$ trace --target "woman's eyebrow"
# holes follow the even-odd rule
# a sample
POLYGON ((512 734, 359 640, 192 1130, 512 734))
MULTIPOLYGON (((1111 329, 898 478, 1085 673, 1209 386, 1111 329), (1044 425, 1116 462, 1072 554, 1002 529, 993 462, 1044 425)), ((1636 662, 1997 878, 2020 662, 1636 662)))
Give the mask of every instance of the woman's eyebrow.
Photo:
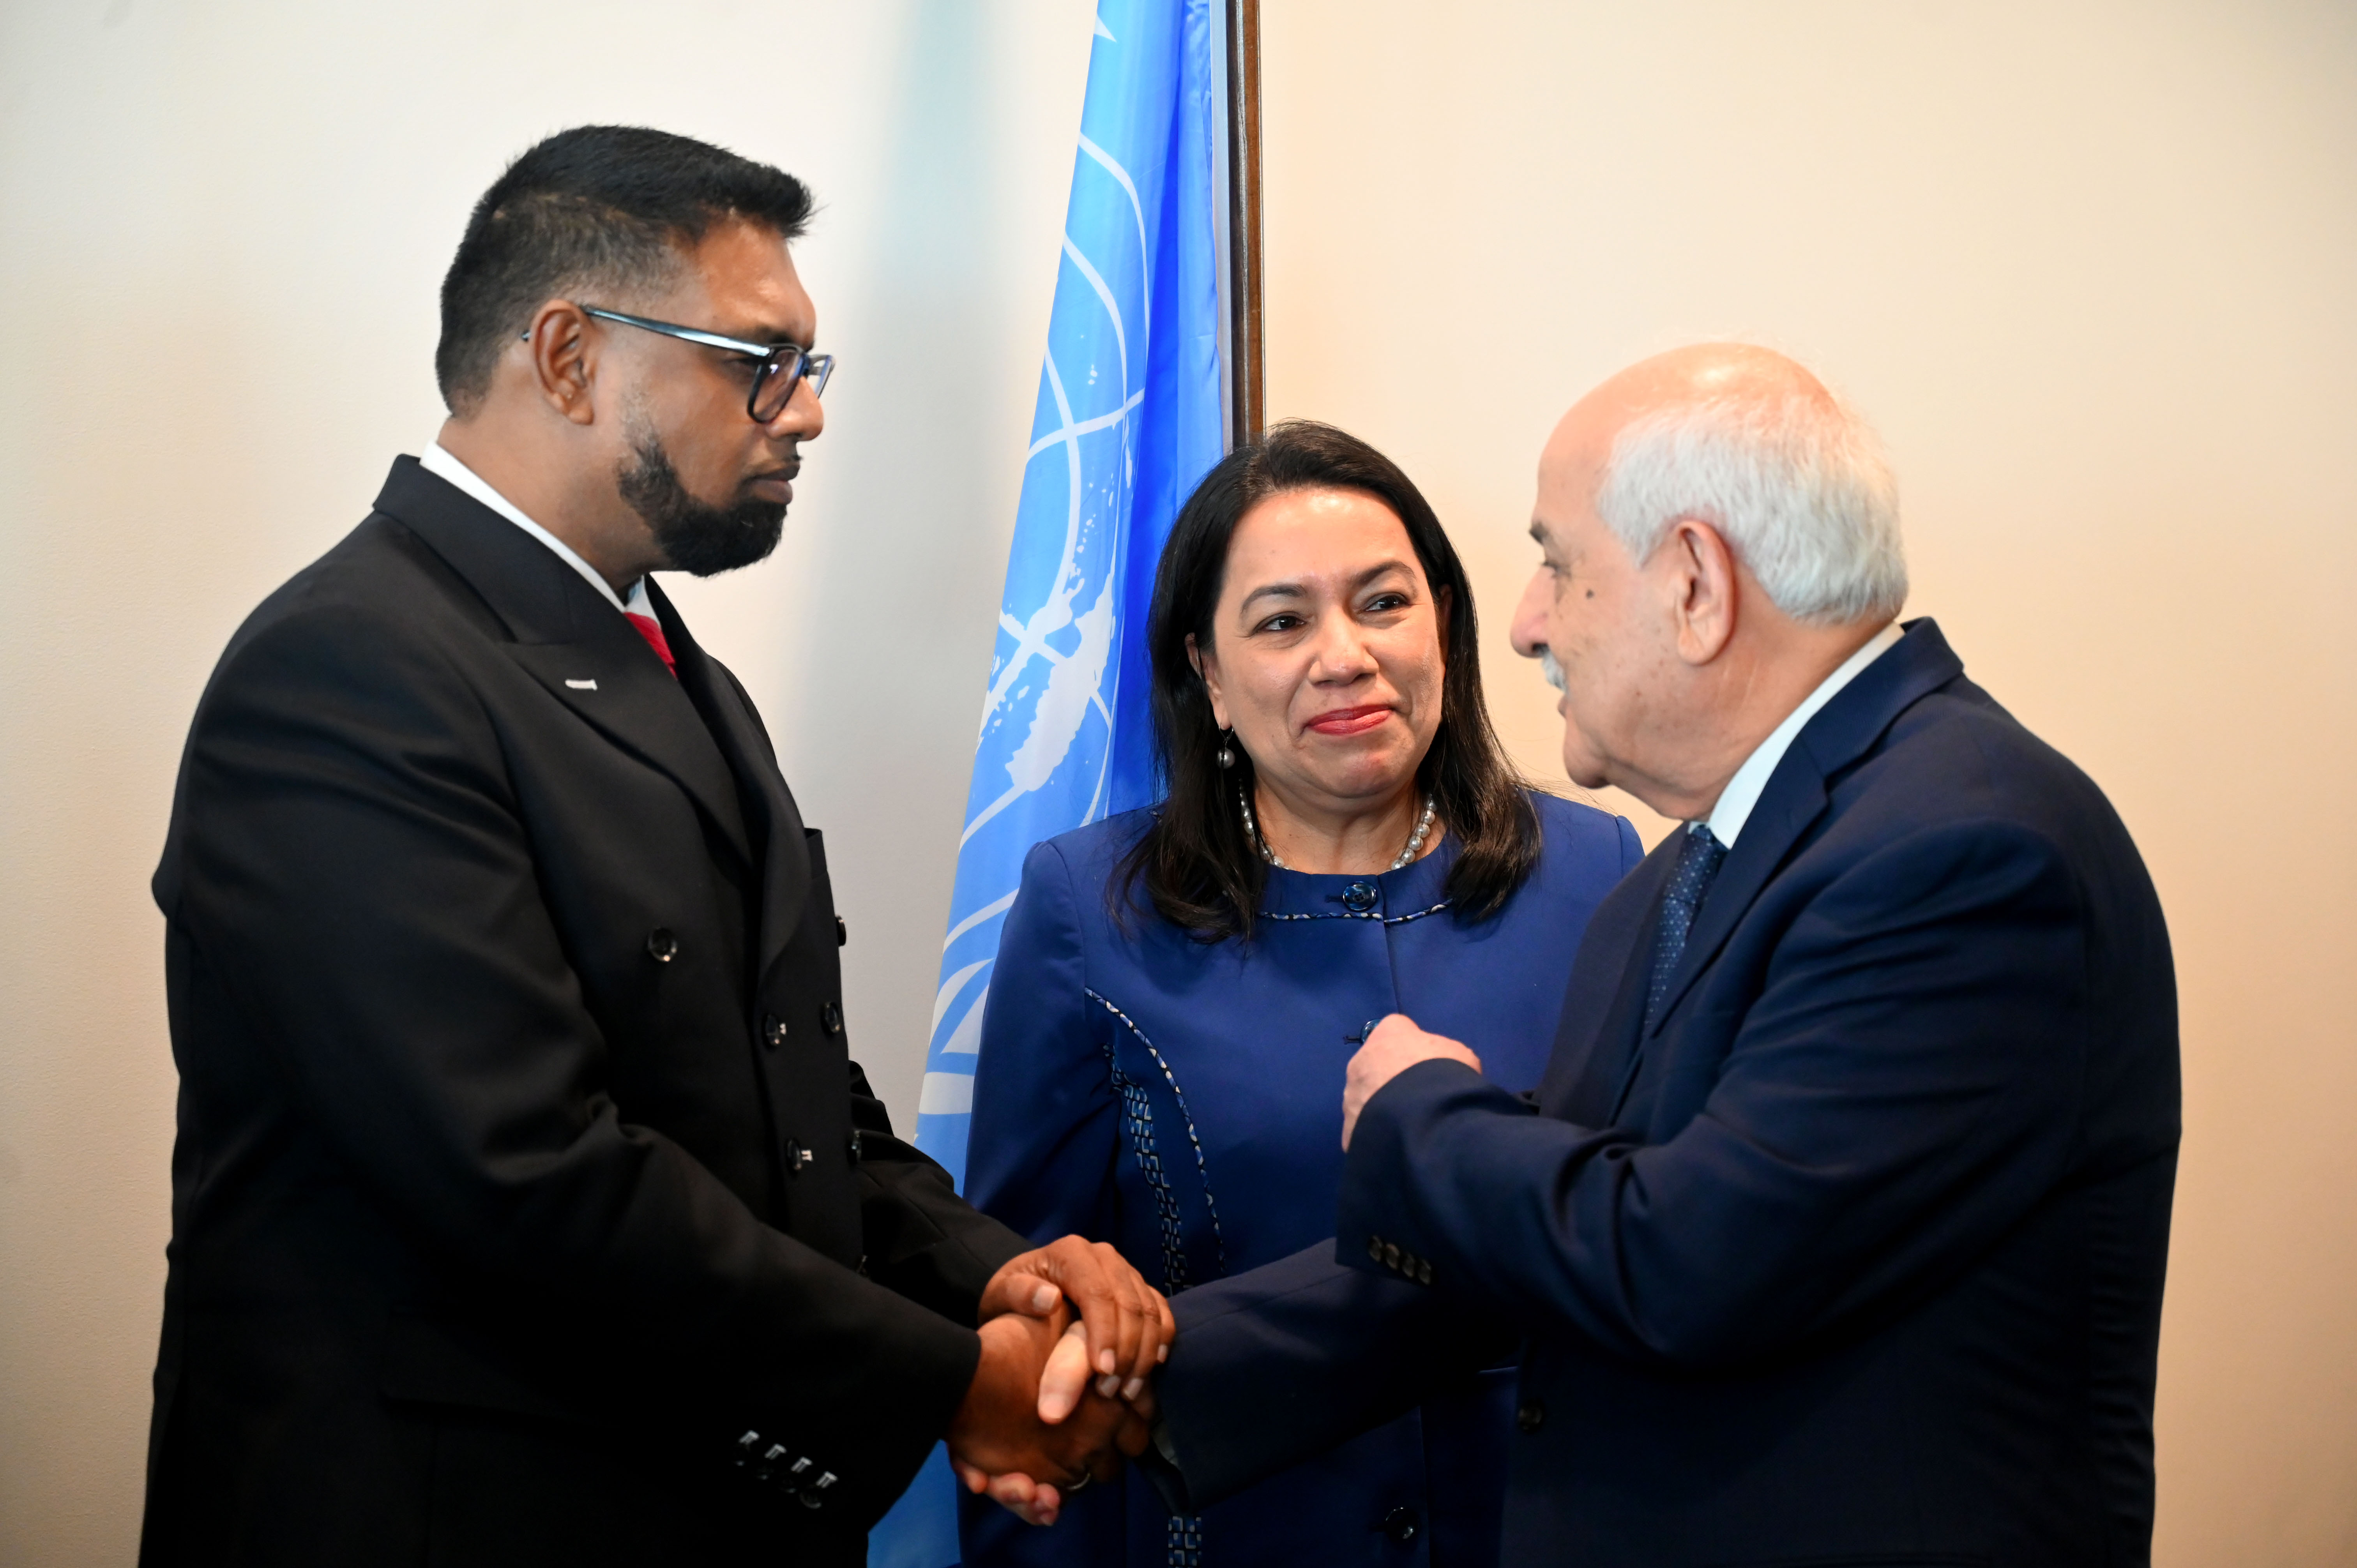
POLYGON ((1394 559, 1375 564, 1360 573, 1352 581, 1351 586, 1355 589, 1362 588, 1390 574, 1409 572, 1408 564, 1405 562, 1394 559))
POLYGON ((1255 600, 1267 596, 1288 597, 1308 597, 1309 593, 1302 584, 1286 582, 1265 585, 1250 591, 1241 602, 1240 608, 1249 608, 1255 600))
MULTIPOLYGON (((1257 600, 1266 596, 1298 598, 1309 596, 1309 590, 1305 585, 1295 582, 1282 582, 1261 585, 1250 591, 1240 603, 1240 609, 1248 609, 1257 600)), ((1362 570, 1350 580, 1350 590, 1355 592, 1391 574, 1409 572, 1407 563, 1394 559, 1376 564, 1362 570)))

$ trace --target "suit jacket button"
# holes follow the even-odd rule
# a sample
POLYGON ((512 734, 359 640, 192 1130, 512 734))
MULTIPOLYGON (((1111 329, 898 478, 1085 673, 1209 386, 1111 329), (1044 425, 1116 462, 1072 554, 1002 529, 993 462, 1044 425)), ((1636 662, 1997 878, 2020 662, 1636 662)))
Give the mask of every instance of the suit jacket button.
POLYGON ((1416 1268, 1416 1276, 1418 1283, 1427 1285, 1431 1284, 1433 1280, 1433 1271, 1428 1260, 1419 1260, 1416 1268))
POLYGON ((831 1001, 823 1004, 822 1010, 822 1022, 826 1032, 831 1035, 841 1034, 843 1030, 843 1020, 840 1007, 831 1001))
POLYGON ((1371 1235, 1368 1246, 1369 1256, 1372 1261, 1381 1263, 1383 1260, 1384 1244, 1380 1237, 1371 1235))
POLYGON ((1379 889, 1372 883, 1362 880, 1352 882, 1343 893, 1341 900, 1347 909, 1355 914, 1362 914, 1373 908, 1379 900, 1379 889))
POLYGON ((1545 1417, 1544 1403, 1535 1398, 1521 1403, 1516 1412, 1516 1423, 1520 1431, 1525 1434, 1534 1434, 1543 1427, 1545 1417))
POLYGON ((784 1153, 789 1173, 797 1174, 813 1163, 814 1155, 809 1148, 796 1142, 789 1141, 785 1146, 784 1153))
POLYGON ((1386 1242, 1384 1246, 1384 1262, 1387 1267, 1395 1271, 1400 1267, 1401 1251, 1396 1244, 1386 1242))
POLYGON ((1418 1516, 1413 1509, 1404 1506, 1391 1509, 1375 1528, 1393 1541, 1404 1544, 1412 1542, 1418 1533, 1419 1524, 1418 1516))
POLYGON ((761 1027, 761 1039, 769 1048, 775 1049, 782 1046, 788 1036, 788 1028, 784 1022, 772 1013, 764 1016, 761 1027))
POLYGON ((673 932, 666 928, 657 927, 647 937, 645 946, 648 955, 656 961, 665 963, 671 962, 679 951, 679 943, 673 932))

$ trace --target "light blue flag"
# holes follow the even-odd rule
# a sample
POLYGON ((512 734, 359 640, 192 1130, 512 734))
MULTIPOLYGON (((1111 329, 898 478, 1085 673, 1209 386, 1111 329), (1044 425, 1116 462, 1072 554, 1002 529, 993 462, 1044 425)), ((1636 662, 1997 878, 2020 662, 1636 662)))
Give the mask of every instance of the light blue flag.
MULTIPOLYGON (((974 1068, 999 933, 1027 854, 1037 842, 1159 798, 1153 763, 1146 628, 1156 565, 1180 501, 1224 450, 1220 263, 1225 155, 1223 14, 1208 0, 1100 0, 1045 360, 973 770, 915 1133, 918 1145, 963 1180, 974 1068)), ((953 1484, 939 1450, 870 1540, 870 1568, 948 1568, 958 1562, 953 1484)))

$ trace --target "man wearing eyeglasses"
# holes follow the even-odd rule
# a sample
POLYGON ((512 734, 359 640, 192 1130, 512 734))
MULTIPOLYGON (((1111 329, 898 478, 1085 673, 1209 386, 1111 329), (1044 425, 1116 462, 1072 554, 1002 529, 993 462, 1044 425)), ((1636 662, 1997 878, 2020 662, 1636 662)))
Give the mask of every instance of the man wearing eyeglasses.
POLYGON ((848 1051, 825 851, 798 811, 743 687, 699 646, 651 575, 736 569, 775 548, 831 367, 790 252, 812 204, 792 177, 702 144, 649 130, 593 126, 557 134, 521 156, 480 200, 445 282, 437 374, 451 417, 423 460, 397 459, 371 516, 262 605, 230 642, 193 721, 155 893, 167 918, 167 984, 181 1090, 170 1261, 151 1444, 143 1562, 273 1563, 858 1563, 865 1535, 941 1438, 973 1468, 1082 1486, 1145 1443, 1136 1399, 1169 1337, 1168 1305, 1111 1251, 1070 1239, 1040 1251, 958 1200, 942 1171, 899 1139, 848 1051), (1052 1427, 1037 1417, 1039 1373, 1075 1307, 1101 1381, 1078 1412, 1052 1427))

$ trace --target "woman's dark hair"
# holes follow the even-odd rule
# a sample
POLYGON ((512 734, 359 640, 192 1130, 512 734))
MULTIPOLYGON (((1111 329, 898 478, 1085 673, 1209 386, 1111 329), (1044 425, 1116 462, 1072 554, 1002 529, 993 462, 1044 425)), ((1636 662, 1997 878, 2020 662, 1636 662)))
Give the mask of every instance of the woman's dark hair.
POLYGON ((1457 918, 1473 922, 1498 912, 1539 858, 1540 829, 1523 781, 1505 757, 1486 710, 1480 673, 1475 607, 1464 569, 1430 505, 1399 467, 1368 444, 1337 428, 1311 421, 1289 421, 1239 447, 1210 470, 1182 507, 1160 558, 1148 620, 1157 761, 1168 791, 1148 830, 1128 854, 1112 888, 1118 910, 1139 884, 1159 914, 1204 940, 1249 936, 1265 880, 1265 865, 1240 817, 1237 792, 1253 788, 1253 765, 1239 746, 1231 769, 1216 763, 1222 739, 1205 685, 1188 656, 1188 638, 1210 649, 1232 535, 1245 514, 1268 497, 1303 489, 1350 489, 1370 495, 1399 517, 1443 615, 1445 667, 1442 720, 1417 774, 1459 851, 1446 885, 1457 918))
POLYGON ((499 357, 544 300, 574 291, 600 295, 587 303, 622 309, 635 294, 666 285, 715 223, 737 218, 764 226, 789 242, 801 236, 813 212, 813 198, 802 182, 782 171, 700 141, 644 127, 592 125, 557 132, 519 156, 478 202, 442 286, 442 330, 435 361, 440 391, 453 413, 468 413, 488 392, 499 357))

